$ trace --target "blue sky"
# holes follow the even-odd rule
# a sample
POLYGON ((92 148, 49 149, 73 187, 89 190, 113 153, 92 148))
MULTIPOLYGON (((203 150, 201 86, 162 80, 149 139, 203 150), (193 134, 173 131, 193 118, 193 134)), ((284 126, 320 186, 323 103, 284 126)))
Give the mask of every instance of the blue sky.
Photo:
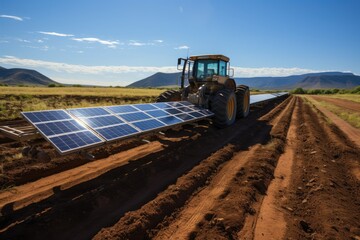
POLYGON ((166 72, 176 72, 176 58, 191 55, 214 53, 224 54, 231 58, 231 64, 235 68, 235 77, 265 76, 280 76, 319 71, 349 71, 360 75, 360 1, 340 0, 266 0, 200 1, 182 0, 125 1, 115 0, 54 0, 50 1, 40 0, 0 0, 0 66, 8 68, 18 67, 35 69, 55 80, 64 83, 70 83, 123 86, 159 71, 166 72))

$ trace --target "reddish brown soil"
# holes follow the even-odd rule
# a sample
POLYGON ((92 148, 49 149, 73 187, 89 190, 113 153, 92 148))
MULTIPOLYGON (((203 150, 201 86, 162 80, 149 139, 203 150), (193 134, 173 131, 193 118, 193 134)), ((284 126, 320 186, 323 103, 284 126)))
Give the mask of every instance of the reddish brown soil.
MULTIPOLYGON (((20 185, 0 193, 0 239, 150 239, 296 239, 357 239, 360 235, 360 180, 355 177, 359 168, 360 150, 337 127, 330 125, 314 107, 297 97, 291 97, 283 101, 273 102, 261 109, 253 109, 249 117, 238 121, 231 127, 218 130, 205 121, 195 125, 187 125, 178 131, 168 130, 165 134, 147 137, 151 142, 146 144, 136 140, 115 144, 105 149, 95 150, 96 159, 90 162, 75 155, 65 158, 57 156, 50 162, 40 163, 33 159, 19 159, 17 163, 8 163, 4 176, 10 172, 4 182, 20 185), (34 175, 22 174, 30 166, 34 175), (44 169, 35 171, 37 164, 44 169)), ((39 145, 51 152, 50 146, 40 140, 39 145)), ((7 150, 13 142, 4 142, 0 146, 7 150)))
POLYGON ((310 96, 314 99, 318 101, 324 101, 333 104, 338 107, 345 109, 352 110, 350 111, 360 112, 360 103, 355 102, 350 100, 333 98, 325 96, 310 96))
MULTIPOLYGON (((324 107, 318 104, 319 98, 314 98, 314 96, 306 96, 306 98, 312 102, 318 110, 328 118, 333 123, 345 133, 350 139, 352 141, 360 148, 360 129, 358 129, 348 123, 324 107)), ((353 109, 358 108, 357 112, 360 112, 360 104, 354 102, 348 101, 346 101, 341 104, 337 103, 336 105, 346 109, 353 109), (345 103, 350 102, 350 105, 345 103)), ((319 99, 321 100, 319 101, 328 101, 332 99, 324 97, 323 97, 319 99)))

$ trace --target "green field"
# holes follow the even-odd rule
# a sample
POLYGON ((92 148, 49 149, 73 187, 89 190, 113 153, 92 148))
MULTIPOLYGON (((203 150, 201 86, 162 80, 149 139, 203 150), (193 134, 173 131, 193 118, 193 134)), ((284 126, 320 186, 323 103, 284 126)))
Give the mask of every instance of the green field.
MULTIPOLYGON (((307 99, 314 104, 317 105, 321 106, 327 109, 342 119, 347 122, 354 127, 360 129, 360 112, 342 108, 326 101, 326 100, 322 101, 318 101, 314 99, 308 97, 305 99, 307 99)), ((333 97, 338 98, 344 99, 357 102, 359 102, 355 100, 358 99, 359 95, 343 94, 345 95, 326 95, 326 97, 333 98, 333 97)))
POLYGON ((89 87, 15 87, 0 87, 0 120, 7 120, 20 118, 20 111, 30 111, 67 108, 116 105, 135 103, 144 103, 153 102, 158 95, 164 91, 163 89, 141 89, 119 88, 89 87))
POLYGON ((0 87, 0 95, 64 95, 89 96, 112 97, 154 97, 158 95, 165 90, 159 89, 142 89, 120 88, 98 87, 51 87, 53 88, 45 87, 0 87))

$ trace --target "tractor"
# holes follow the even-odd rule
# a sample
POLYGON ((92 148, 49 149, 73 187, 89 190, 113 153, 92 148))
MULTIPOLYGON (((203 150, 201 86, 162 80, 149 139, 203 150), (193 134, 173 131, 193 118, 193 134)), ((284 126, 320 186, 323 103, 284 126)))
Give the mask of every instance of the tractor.
POLYGON ((223 55, 201 55, 197 56, 191 56, 188 58, 178 58, 178 70, 182 70, 180 90, 168 90, 161 94, 156 100, 158 102, 181 101, 188 101, 200 107, 208 109, 214 113, 214 123, 217 127, 222 128, 232 125, 237 118, 244 118, 249 114, 250 98, 249 87, 244 85, 236 86, 235 80, 232 78, 234 71, 230 66, 229 58, 223 55), (187 81, 187 86, 184 85, 187 81))

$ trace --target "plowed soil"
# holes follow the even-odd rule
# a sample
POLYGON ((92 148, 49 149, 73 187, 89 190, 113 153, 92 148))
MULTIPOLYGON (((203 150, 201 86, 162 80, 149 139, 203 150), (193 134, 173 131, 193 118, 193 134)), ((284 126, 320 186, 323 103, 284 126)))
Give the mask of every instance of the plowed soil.
MULTIPOLYGON (((343 133, 339 127, 330 123, 322 113, 307 101, 299 97, 293 96, 271 102, 261 108, 254 108, 246 119, 242 119, 226 129, 218 129, 205 121, 145 137, 148 143, 135 139, 110 145, 105 148, 90 151, 96 159, 90 160, 78 155, 63 157, 56 155, 50 146, 42 140, 33 141, 53 158, 49 161, 39 161, 32 157, 23 157, 9 162, 3 157, 2 185, 8 187, 0 192, 0 239, 242 239, 360 239, 360 148, 343 133)), ((2 138, 0 147, 4 157, 12 156, 23 147, 24 143, 16 143, 2 138)))

